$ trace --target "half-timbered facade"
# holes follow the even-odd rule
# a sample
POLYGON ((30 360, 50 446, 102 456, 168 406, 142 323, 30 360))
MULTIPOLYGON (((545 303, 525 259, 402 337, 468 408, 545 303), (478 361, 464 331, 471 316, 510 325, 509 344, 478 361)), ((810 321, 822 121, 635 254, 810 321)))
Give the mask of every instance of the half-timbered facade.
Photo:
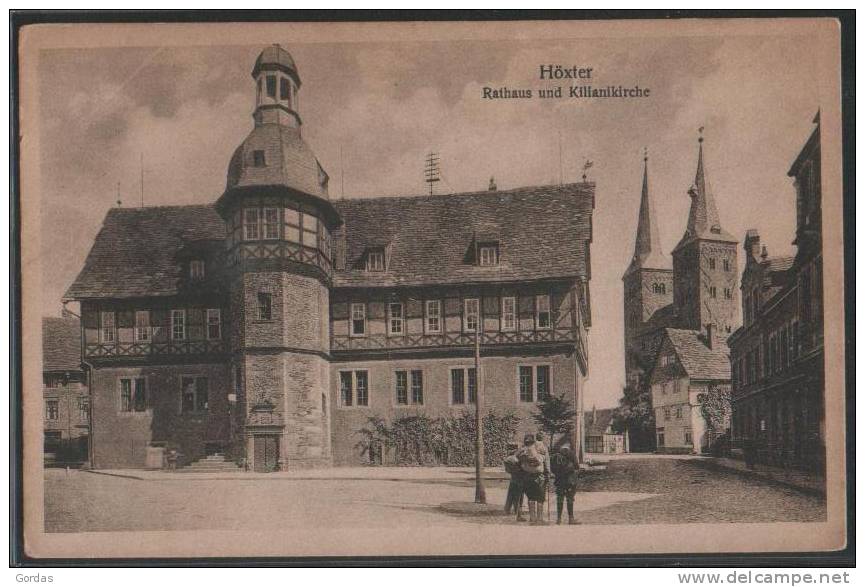
POLYGON ((444 195, 330 200, 327 174, 303 139, 296 95, 301 83, 295 63, 285 50, 275 45, 264 50, 252 70, 256 91, 255 126, 229 162, 226 190, 213 205, 110 209, 83 269, 65 296, 82 304, 83 360, 90 366, 93 395, 93 451, 95 467, 140 467, 159 449, 178 449, 182 464, 218 452, 260 471, 361 462, 357 433, 371 415, 389 419, 405 414, 441 415, 473 408, 479 380, 487 409, 520 415, 523 430, 535 429, 529 414, 548 393, 564 394, 576 401, 588 368, 585 335, 590 324, 589 257, 595 184, 585 183, 444 195), (482 377, 475 372, 474 349, 479 337, 482 377))

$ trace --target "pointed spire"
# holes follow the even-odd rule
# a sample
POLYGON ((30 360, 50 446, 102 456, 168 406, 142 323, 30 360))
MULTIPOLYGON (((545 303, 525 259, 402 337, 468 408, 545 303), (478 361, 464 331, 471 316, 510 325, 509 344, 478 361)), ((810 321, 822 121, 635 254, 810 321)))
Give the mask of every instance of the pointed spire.
POLYGON ((691 204, 686 231, 676 248, 680 247, 694 239, 705 239, 729 241, 735 242, 732 236, 721 227, 720 219, 710 184, 706 177, 704 161, 703 146, 704 139, 703 134, 704 127, 699 127, 698 150, 698 159, 694 182, 687 192, 691 198, 691 204))
POLYGON ((670 269, 669 259, 663 253, 660 242, 659 231, 654 208, 650 196, 648 180, 648 158, 647 149, 644 147, 644 167, 638 223, 633 259, 626 273, 626 275, 640 268, 649 269, 670 269))

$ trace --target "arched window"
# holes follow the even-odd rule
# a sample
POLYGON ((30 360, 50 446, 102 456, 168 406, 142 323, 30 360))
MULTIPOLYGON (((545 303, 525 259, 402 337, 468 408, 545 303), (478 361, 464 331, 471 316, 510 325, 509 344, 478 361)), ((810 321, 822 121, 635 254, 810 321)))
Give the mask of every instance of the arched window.
POLYGON ((653 293, 660 294, 665 294, 666 292, 665 284, 663 283, 654 283, 653 286, 653 293))

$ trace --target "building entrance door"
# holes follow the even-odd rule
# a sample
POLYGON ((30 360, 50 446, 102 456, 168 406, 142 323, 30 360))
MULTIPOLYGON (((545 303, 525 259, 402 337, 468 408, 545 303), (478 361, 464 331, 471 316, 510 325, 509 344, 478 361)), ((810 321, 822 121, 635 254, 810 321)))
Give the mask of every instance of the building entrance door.
POLYGON ((254 438, 254 459, 253 470, 256 472, 271 472, 277 469, 279 454, 279 437, 276 435, 256 435, 254 438))

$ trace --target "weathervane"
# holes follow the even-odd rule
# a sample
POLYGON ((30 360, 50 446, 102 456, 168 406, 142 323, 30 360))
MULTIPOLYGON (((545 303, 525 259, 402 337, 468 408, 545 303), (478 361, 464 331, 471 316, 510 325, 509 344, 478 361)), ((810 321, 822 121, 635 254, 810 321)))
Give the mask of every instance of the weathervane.
POLYGON ((582 177, 584 184, 587 180, 587 170, 593 167, 593 162, 590 160, 586 159, 586 160, 583 166, 583 172, 582 177))

